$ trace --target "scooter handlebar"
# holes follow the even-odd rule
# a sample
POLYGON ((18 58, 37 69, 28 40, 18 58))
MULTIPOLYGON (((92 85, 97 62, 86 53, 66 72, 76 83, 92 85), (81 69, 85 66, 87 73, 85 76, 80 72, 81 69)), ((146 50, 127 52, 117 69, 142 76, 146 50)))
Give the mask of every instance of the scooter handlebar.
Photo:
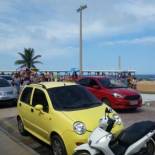
POLYGON ((112 129, 114 125, 116 120, 112 119, 109 117, 108 118, 108 122, 107 123, 108 125, 106 129, 107 132, 111 132, 112 129))

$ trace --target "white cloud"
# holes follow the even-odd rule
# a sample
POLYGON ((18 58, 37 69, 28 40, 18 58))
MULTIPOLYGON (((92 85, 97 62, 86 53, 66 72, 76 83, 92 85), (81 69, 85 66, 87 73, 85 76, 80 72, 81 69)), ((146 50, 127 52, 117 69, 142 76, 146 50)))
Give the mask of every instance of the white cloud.
POLYGON ((1 0, 0 3, 0 13, 1 13, 9 12, 7 11, 12 9, 12 4, 11 6, 12 2, 5 0, 1 0))
POLYGON ((25 36, 21 36, 19 37, 11 38, 7 38, 3 39, 5 38, 0 38, 0 53, 7 53, 5 52, 11 53, 15 50, 21 48, 19 47, 24 47, 22 48, 27 47, 25 46, 31 43, 31 38, 29 38, 25 36))
POLYGON ((155 37, 153 36, 150 37, 136 38, 128 40, 121 40, 113 41, 109 41, 102 43, 105 45, 111 45, 109 46, 113 45, 111 46, 116 45, 122 45, 131 44, 129 45, 133 44, 132 45, 138 44, 145 45, 155 44, 155 37))
POLYGON ((150 0, 147 1, 141 0, 142 1, 138 0, 136 1, 131 1, 127 2, 124 6, 123 4, 121 11, 122 9, 122 12, 127 14, 136 18, 136 20, 141 20, 145 22, 149 20, 154 20, 155 18, 155 2, 151 2, 150 0))
POLYGON ((49 57, 53 57, 53 58, 57 57, 61 58, 59 57, 69 57, 67 56, 72 57, 74 54, 74 52, 78 52, 78 48, 74 47, 68 47, 70 46, 63 48, 53 47, 52 49, 48 49, 46 50, 45 48, 44 55, 42 56, 47 57, 48 57, 49 60, 49 57))

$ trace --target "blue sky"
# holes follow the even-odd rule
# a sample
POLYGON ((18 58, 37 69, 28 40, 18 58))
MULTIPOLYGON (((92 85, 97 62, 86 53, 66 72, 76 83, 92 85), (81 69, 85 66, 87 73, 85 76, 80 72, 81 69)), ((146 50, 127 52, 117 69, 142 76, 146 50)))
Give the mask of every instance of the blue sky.
POLYGON ((19 67, 14 65, 15 59, 19 59, 18 52, 22 52, 24 48, 34 48, 36 53, 42 55, 41 61, 44 63, 37 66, 42 70, 46 69, 51 70, 68 70, 79 67, 79 15, 75 10, 82 4, 87 4, 88 8, 83 13, 83 45, 84 43, 83 53, 84 61, 83 59, 84 70, 94 69, 98 70, 113 70, 118 69, 118 57, 121 56, 121 66, 123 70, 133 69, 142 74, 149 74, 147 73, 155 74, 155 0, 94 0, 96 1, 88 0, 0 0, 0 70, 13 70, 19 67))

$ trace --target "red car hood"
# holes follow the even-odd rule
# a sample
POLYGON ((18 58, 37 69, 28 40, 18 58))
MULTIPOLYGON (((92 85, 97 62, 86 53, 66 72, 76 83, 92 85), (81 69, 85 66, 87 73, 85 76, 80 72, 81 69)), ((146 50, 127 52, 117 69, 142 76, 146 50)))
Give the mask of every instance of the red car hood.
POLYGON ((120 95, 126 96, 139 95, 139 94, 136 90, 129 88, 115 88, 117 89, 112 89, 112 92, 115 93, 122 94, 120 95))

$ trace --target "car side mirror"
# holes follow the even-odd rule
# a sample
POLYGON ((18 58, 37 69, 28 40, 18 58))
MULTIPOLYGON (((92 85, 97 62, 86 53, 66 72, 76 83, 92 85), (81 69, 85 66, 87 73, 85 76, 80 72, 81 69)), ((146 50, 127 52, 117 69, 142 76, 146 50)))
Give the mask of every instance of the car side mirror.
POLYGON ((35 109, 38 111, 42 111, 43 109, 43 105, 39 104, 35 106, 35 109))

